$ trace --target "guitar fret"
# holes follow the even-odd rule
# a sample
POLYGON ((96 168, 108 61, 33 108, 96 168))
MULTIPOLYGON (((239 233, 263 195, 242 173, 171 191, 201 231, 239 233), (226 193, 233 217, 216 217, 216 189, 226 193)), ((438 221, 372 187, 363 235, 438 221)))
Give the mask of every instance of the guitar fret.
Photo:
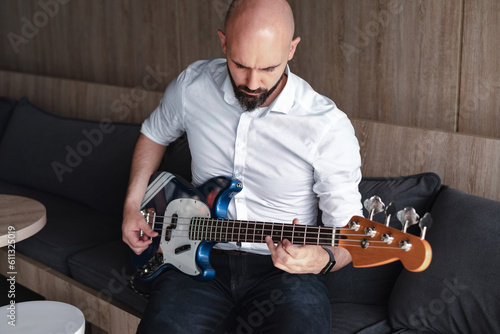
POLYGON ((230 241, 236 241, 237 237, 235 236, 237 235, 236 228, 237 221, 233 221, 231 222, 232 224, 231 237, 227 240, 230 241))
POLYGON ((228 240, 228 232, 229 228, 229 224, 227 221, 226 228, 226 233, 225 240, 228 240))
POLYGON ((205 239, 203 240, 211 240, 211 234, 213 222, 213 220, 209 220, 208 220, 206 225, 205 223, 206 228, 205 233, 205 239))
POLYGON ((219 237, 218 241, 224 241, 223 236, 224 230, 226 226, 226 222, 224 220, 220 220, 219 227, 220 225, 219 233, 219 237))

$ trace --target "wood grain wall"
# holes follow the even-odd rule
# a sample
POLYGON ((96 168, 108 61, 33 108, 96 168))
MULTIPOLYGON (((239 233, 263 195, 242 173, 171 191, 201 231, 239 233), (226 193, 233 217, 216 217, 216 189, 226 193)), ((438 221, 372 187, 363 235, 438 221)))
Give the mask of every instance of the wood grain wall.
MULTIPOLYGON (((309 81, 316 90, 330 97, 351 117, 430 129, 438 129, 500 138, 500 61, 498 56, 500 49, 500 2, 496 0, 355 0, 289 0, 296 17, 296 34, 302 37, 296 56, 291 62, 292 70, 309 81)), ((156 0, 144 1, 122 0, 93 1, 57 0, 19 0, 0 2, 0 69, 10 71, 162 92, 170 81, 190 63, 198 59, 222 56, 216 29, 221 28, 229 0, 156 0)))

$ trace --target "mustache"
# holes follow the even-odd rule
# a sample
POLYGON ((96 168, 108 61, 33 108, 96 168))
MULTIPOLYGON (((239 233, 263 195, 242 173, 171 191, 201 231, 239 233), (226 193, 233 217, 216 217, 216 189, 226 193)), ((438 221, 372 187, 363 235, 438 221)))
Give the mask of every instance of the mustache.
POLYGON ((249 89, 247 86, 243 85, 240 85, 236 87, 238 90, 244 92, 244 93, 257 94, 265 93, 268 90, 261 88, 260 88, 253 90, 249 89))

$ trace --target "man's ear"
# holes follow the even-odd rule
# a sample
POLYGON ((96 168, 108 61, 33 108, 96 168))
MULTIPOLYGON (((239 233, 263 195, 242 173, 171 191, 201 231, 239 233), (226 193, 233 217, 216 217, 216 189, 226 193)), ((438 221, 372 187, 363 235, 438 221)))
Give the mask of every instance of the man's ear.
POLYGON ((226 53, 226 36, 224 32, 222 30, 218 29, 217 32, 220 38, 222 50, 224 53, 225 55, 226 53))
POLYGON ((293 40, 292 41, 290 47, 288 59, 290 61, 293 57, 299 43, 301 39, 300 37, 297 37, 293 40))

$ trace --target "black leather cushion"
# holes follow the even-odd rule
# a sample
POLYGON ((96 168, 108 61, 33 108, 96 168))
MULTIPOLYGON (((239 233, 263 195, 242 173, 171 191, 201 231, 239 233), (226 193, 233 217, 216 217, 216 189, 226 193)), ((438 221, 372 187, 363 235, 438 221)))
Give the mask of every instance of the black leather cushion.
POLYGON ((133 150, 139 134, 139 124, 111 123, 105 120, 100 121, 91 121, 79 120, 57 116, 47 112, 31 104, 26 98, 17 104, 12 115, 0 146, 0 177, 5 180, 74 200, 107 213, 121 215, 128 181, 133 150))
MULTIPOLYGON (((399 261, 379 266, 368 268, 355 268, 351 264, 335 272, 328 274, 327 277, 330 299, 334 303, 350 303, 380 305, 387 305, 392 287, 403 267, 399 261)), ((441 182, 439 176, 433 173, 424 173, 422 174, 400 177, 364 177, 359 186, 363 201, 374 195, 381 197, 382 201, 387 204, 394 202, 398 211, 407 206, 414 207, 417 212, 421 216, 430 210, 432 205, 441 186, 441 182)), ((401 224, 394 215, 391 220, 390 226, 400 230, 401 224)), ((373 217, 375 221, 384 222, 385 217, 382 212, 373 217)), ((364 209, 364 216, 368 218, 368 212, 364 209)))
POLYGON ((13 110, 16 103, 16 101, 7 97, 0 97, 0 140, 2 139, 5 129, 10 118, 13 110))
POLYGON ((500 286, 497 281, 500 274, 500 253, 497 246, 500 233, 500 202, 470 195, 458 190, 448 187, 440 193, 432 210, 433 225, 427 234, 427 239, 433 250, 433 259, 428 269, 420 273, 403 272, 397 281, 390 299, 389 309, 390 319, 395 329, 402 328, 436 331, 442 333, 500 333, 500 286))

